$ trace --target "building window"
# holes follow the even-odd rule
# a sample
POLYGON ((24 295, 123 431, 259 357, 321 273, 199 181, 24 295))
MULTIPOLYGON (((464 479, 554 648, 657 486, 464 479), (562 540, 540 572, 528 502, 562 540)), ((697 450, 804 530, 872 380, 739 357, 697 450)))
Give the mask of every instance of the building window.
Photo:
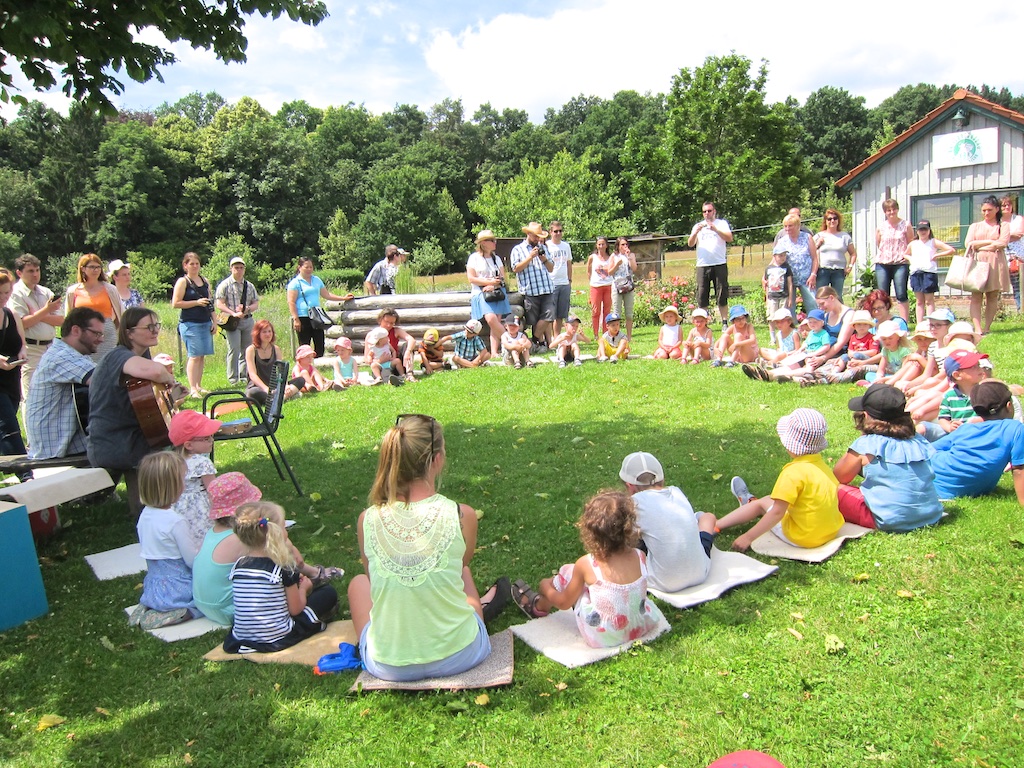
POLYGON ((1018 200, 1014 210, 1020 211, 1020 203, 1024 196, 1024 189, 1003 189, 1005 190, 976 191, 936 196, 911 198, 912 225, 926 218, 931 224, 934 237, 956 248, 963 249, 967 232, 971 223, 982 220, 981 208, 982 202, 987 196, 994 195, 997 199, 1008 195, 1018 200))

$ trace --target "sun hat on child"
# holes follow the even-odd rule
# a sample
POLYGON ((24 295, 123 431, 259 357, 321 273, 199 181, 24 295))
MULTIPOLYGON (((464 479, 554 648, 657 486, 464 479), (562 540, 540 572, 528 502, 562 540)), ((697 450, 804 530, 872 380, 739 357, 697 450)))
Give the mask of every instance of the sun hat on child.
POLYGON ((785 308, 778 308, 769 319, 770 321, 775 322, 786 320, 793 320, 791 311, 785 308))
POLYGON ((823 415, 814 409, 804 408, 798 408, 791 413, 780 418, 776 428, 783 446, 791 453, 796 456, 808 455, 819 453, 829 445, 825 436, 827 431, 827 424, 823 415))
POLYGON ((730 322, 735 319, 744 316, 749 316, 749 313, 743 305, 737 305, 730 308, 729 314, 729 318, 730 322))
POLYGON ((159 353, 152 358, 152 361, 165 366, 174 364, 174 360, 169 354, 165 353, 159 353))
POLYGON ((465 330, 469 331, 475 334, 479 334, 482 329, 482 325, 480 321, 476 319, 471 319, 466 322, 464 326, 465 330))
POLYGON ((388 332, 382 328, 375 328, 368 333, 366 341, 371 345, 376 345, 383 339, 388 338, 388 332))
POLYGON ((338 348, 352 349, 352 344, 351 340, 347 337, 342 336, 335 340, 333 346, 335 350, 340 349, 338 348))
POLYGON ((707 319, 709 318, 709 313, 704 308, 698 308, 693 310, 691 314, 691 318, 695 318, 700 317, 707 319))
POLYGON ((308 345, 302 345, 296 350, 295 357, 296 360, 301 360, 309 356, 315 357, 316 353, 312 347, 308 345))
POLYGON ((957 321, 951 309, 947 307, 940 307, 925 317, 930 321, 946 322, 951 324, 957 321))
POLYGON ((172 444, 176 446, 182 446, 186 442, 197 438, 210 436, 216 433, 222 426, 222 422, 207 417, 201 413, 190 410, 182 410, 172 416, 168 432, 168 436, 172 444))
POLYGON ((815 309, 810 311, 807 315, 807 319, 812 319, 817 320, 824 323, 827 319, 826 313, 819 309, 815 309))
POLYGON ((851 325, 864 324, 874 326, 875 320, 867 310, 857 310, 852 314, 851 325))
POLYGON ((439 340, 440 336, 438 329, 434 328, 429 328, 423 333, 423 338, 424 342, 429 343, 435 343, 439 340))
POLYGON ((879 338, 888 338, 895 335, 902 337, 907 335, 907 332, 894 321, 888 320, 882 322, 878 327, 876 331, 876 336, 879 338))
POLYGON ((957 321, 951 324, 946 337, 951 337, 959 335, 964 335, 969 336, 976 345, 980 340, 981 334, 976 333, 971 323, 964 321, 957 321))
POLYGON ((906 397, 902 391, 885 383, 879 382, 871 385, 863 395, 852 398, 848 403, 849 410, 864 412, 873 418, 884 421, 891 422, 906 414, 906 397))
POLYGON ((219 475, 212 480, 208 489, 211 505, 209 516, 210 520, 215 520, 234 515, 237 508, 243 504, 260 500, 262 496, 261 490, 250 482, 242 472, 228 472, 219 475))
POLYGON ((659 318, 664 319, 665 315, 670 314, 675 315, 677 319, 681 316, 677 308, 673 305, 667 305, 659 314, 659 318))
POLYGON ((664 473, 662 465, 652 454, 645 452, 635 452, 625 456, 620 469, 619 476, 622 481, 629 484, 647 486, 659 483, 664 480, 664 473))

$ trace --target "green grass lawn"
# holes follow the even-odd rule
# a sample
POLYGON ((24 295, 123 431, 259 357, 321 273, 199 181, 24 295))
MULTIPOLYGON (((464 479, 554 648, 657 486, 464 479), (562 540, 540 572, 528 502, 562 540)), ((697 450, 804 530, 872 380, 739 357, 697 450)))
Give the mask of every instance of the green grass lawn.
MULTIPOLYGON (((0 635, 0 764, 12 766, 499 766, 704 766, 717 756, 743 747, 768 751, 788 766, 1010 766, 1022 764, 1024 524, 1008 475, 993 496, 948 505, 949 517, 936 527, 904 535, 873 534, 845 545, 838 555, 818 567, 783 561, 777 574, 691 611, 663 607, 673 630, 652 644, 589 667, 568 671, 516 641, 515 683, 489 692, 487 705, 474 702, 479 693, 348 694, 352 673, 316 678, 307 667, 204 662, 200 657, 220 639, 216 635, 169 645, 128 627, 122 609, 139 598, 139 577, 97 582, 82 556, 136 540, 123 503, 61 510, 69 530, 39 548, 51 613, 0 635), (61 726, 37 731, 42 715, 66 717, 61 726), (825 639, 833 634, 846 647, 829 653, 825 639)), ((681 486, 696 508, 722 515, 734 506, 728 480, 741 473, 755 493, 766 493, 786 459, 774 430, 776 419, 798 406, 818 407, 828 418, 831 464, 855 437, 846 402, 859 388, 844 386, 808 388, 750 382, 740 372, 638 360, 620 364, 516 371, 496 368, 439 375, 413 385, 329 393, 289 403, 279 435, 309 497, 278 478, 257 440, 230 442, 216 450, 219 470, 242 470, 299 522, 291 536, 309 560, 360 572, 354 524, 369 491, 379 439, 399 412, 429 412, 445 426, 448 457, 442 492, 484 511, 473 570, 481 588, 503 574, 535 582, 583 553, 573 526, 585 498, 601 487, 616 486, 619 463, 632 450, 649 450, 662 459, 669 483, 681 486)), ((1021 323, 1002 323, 983 344, 1005 379, 1022 382, 1021 323)), ((653 350, 656 329, 642 329, 635 342, 641 355, 653 350)), ((526 620, 511 606, 493 630, 526 620)), ((727 549, 734 531, 717 542, 727 549)))

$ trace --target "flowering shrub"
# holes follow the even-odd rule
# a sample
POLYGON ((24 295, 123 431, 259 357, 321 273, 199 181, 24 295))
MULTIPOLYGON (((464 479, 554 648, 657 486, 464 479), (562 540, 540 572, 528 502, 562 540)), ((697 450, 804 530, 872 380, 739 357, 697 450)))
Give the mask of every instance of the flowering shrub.
POLYGON ((692 281, 687 278, 677 276, 667 280, 641 281, 636 284, 634 311, 634 325, 638 327, 649 325, 660 325, 659 312, 669 305, 675 306, 679 311, 684 321, 689 317, 689 313, 697 307, 694 301, 692 281))

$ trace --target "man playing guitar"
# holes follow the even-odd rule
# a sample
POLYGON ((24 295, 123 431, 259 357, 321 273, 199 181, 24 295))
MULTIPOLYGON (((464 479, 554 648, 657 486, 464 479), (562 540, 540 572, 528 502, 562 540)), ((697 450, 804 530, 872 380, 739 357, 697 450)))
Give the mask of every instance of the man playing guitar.
POLYGON ((123 476, 127 485, 130 513, 137 520, 142 508, 138 493, 136 470, 141 459, 153 449, 134 410, 129 391, 130 380, 137 379, 178 388, 173 398, 177 402, 186 394, 166 367, 150 359, 150 349, 158 344, 161 325, 158 315, 147 307, 131 307, 121 317, 118 335, 118 345, 104 357, 94 371, 90 387, 90 409, 88 443, 88 457, 92 465, 106 469, 115 483, 123 476))
POLYGON ((88 387, 96 364, 87 356, 95 353, 104 337, 104 319, 101 313, 89 307, 77 307, 68 313, 61 326, 61 338, 55 341, 46 349, 34 373, 26 407, 26 427, 29 443, 29 459, 61 458, 86 452, 86 420, 88 416, 88 387))

